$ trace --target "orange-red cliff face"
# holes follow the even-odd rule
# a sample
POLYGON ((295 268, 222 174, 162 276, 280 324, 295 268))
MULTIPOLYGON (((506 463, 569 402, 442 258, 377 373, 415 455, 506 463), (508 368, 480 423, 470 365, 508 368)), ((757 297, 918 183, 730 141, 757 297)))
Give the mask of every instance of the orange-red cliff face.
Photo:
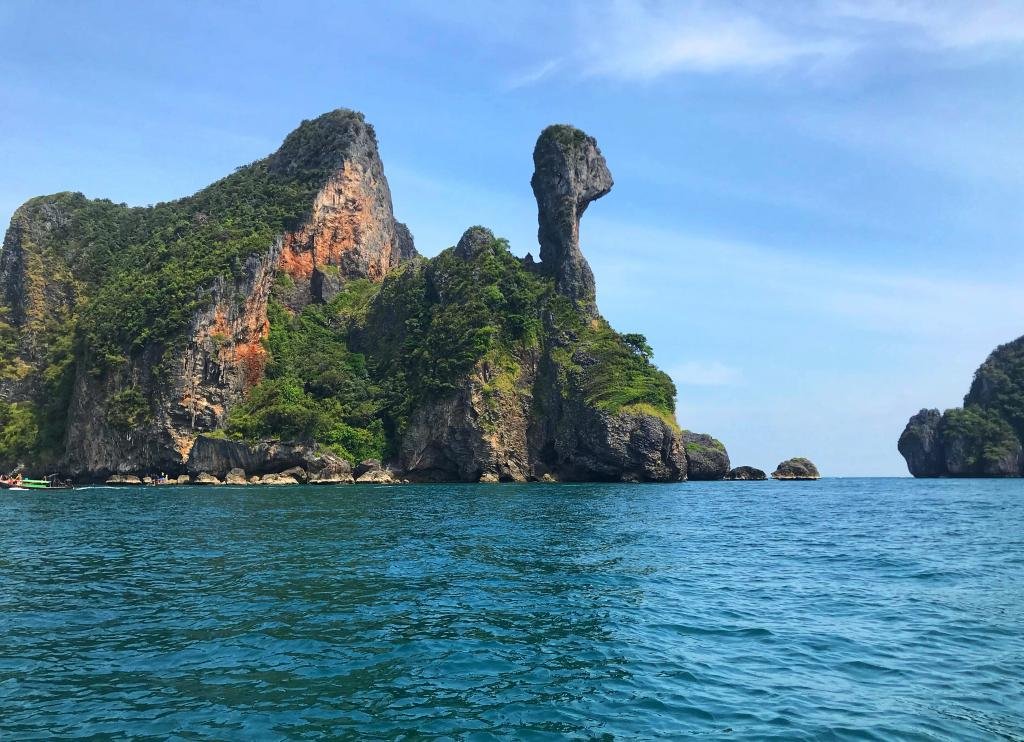
MULTIPOLYGON (((283 234, 265 255, 251 257, 243 278, 232 285, 223 283, 215 287, 211 307, 196 317, 187 350, 182 356, 177 400, 173 401, 168 430, 173 431, 174 446, 185 459, 197 433, 220 427, 229 407, 262 379, 268 359, 264 342, 269 332, 267 309, 271 288, 278 275, 285 274, 291 279, 292 289, 284 292, 293 311, 313 301, 328 301, 348 279, 367 278, 378 283, 397 264, 416 255, 410 232, 394 218, 390 191, 381 163, 373 130, 359 114, 348 118, 344 145, 336 151, 333 173, 317 192, 307 220, 296 230, 283 234)), ((285 168, 295 164, 287 160, 288 140, 271 159, 277 168, 285 168)))
POLYGON ((396 240, 394 220, 390 213, 390 195, 378 175, 361 163, 347 161, 316 196, 310 221, 299 230, 285 235, 279 265, 282 270, 296 280, 311 280, 314 270, 328 266, 344 268, 350 277, 366 277, 378 282, 391 269, 396 240))
MULTIPOLYGON (((393 215, 391 194, 379 155, 373 129, 361 120, 349 132, 332 175, 319 191, 312 205, 309 219, 302 227, 284 235, 278 265, 280 271, 288 275, 295 285, 288 302, 294 310, 312 301, 328 301, 346 280, 365 278, 378 282, 400 262, 416 255, 410 233, 393 215)), ((278 158, 288 150, 288 141, 274 158, 278 158)))
MULTIPOLYGON (((361 278, 379 281, 400 262, 416 255, 410 232, 394 219, 390 192, 372 128, 358 112, 339 110, 305 123, 290 135, 278 151, 260 163, 280 182, 301 183, 314 193, 305 219, 295 228, 277 235, 233 272, 197 289, 203 300, 178 346, 150 343, 132 355, 118 371, 97 376, 82 364, 75 369, 69 397, 64 454, 49 464, 69 472, 94 476, 145 469, 176 471, 183 467, 198 434, 221 428, 229 409, 263 378, 268 359, 264 342, 269 333, 268 304, 274 283, 292 286, 277 292, 293 312, 312 302, 327 301, 349 280, 361 278), (112 425, 105 411, 109 402, 127 389, 139 391, 150 403, 149 414, 129 430, 112 425)), ((63 197, 44 198, 12 223, 0 262, 0 323, 12 320, 24 349, 14 361, 34 363, 33 342, 44 334, 32 321, 46 315, 35 305, 48 306, 50 315, 74 312, 74 279, 58 229, 68 218, 60 206, 63 197), (35 266, 47 255, 53 265, 45 270, 35 266)), ((32 388, 19 382, 8 363, 0 365, 0 401, 31 398, 32 388)), ((87 204, 85 197, 73 196, 73 205, 87 204)))

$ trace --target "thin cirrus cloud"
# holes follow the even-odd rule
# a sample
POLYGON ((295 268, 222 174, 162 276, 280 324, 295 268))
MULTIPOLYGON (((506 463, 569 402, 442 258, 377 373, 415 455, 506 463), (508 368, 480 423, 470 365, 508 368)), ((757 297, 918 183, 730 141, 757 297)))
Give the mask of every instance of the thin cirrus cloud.
POLYGON ((1018 45, 1024 42, 1024 5, 1014 0, 905 0, 901 3, 890 0, 841 0, 832 7, 832 16, 840 21, 859 21, 870 26, 908 32, 901 37, 903 43, 912 46, 944 49, 966 49, 1004 45, 1018 45))
POLYGON ((804 71, 840 66, 863 55, 893 51, 936 52, 1011 49, 1024 45, 1024 4, 999 0, 855 0, 838 0, 796 4, 733 2, 670 2, 643 0, 610 0, 578 4, 567 20, 572 41, 568 64, 564 58, 545 60, 510 79, 508 88, 524 87, 569 70, 587 77, 646 82, 671 73, 686 72, 708 73, 792 68, 804 71))

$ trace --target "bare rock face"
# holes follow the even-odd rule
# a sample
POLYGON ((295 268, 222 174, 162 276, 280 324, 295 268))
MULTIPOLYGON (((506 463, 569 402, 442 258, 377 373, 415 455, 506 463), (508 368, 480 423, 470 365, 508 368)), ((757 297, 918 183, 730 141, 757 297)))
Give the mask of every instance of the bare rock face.
POLYGON ((296 485, 300 483, 300 480, 291 474, 285 473, 274 473, 264 475, 259 479, 258 484, 263 485, 296 485))
POLYGON ((519 360, 519 373, 512 381, 513 389, 496 388, 492 382, 501 371, 481 360, 450 397, 429 403, 415 412, 401 443, 399 465, 408 477, 420 481, 455 481, 475 482, 485 475, 501 481, 527 481, 533 478, 534 469, 528 435, 531 417, 532 389, 536 379, 537 353, 525 352, 519 360))
POLYGON ((540 256, 543 269, 555 277, 556 289, 566 296, 581 303, 591 311, 597 311, 594 276, 579 246, 579 225, 581 216, 591 202, 607 194, 613 186, 612 176, 594 138, 571 126, 556 125, 546 128, 540 135, 534 151, 535 170, 531 183, 538 204, 540 256))
POLYGON ((355 479, 355 483, 366 484, 395 484, 396 482, 393 476, 388 470, 378 469, 365 472, 355 479))
POLYGON ((202 435, 198 437, 191 450, 188 462, 188 469, 194 473, 204 472, 219 477, 230 477, 232 472, 240 473, 244 481, 246 475, 268 475, 287 474, 298 482, 335 483, 351 481, 351 468, 348 462, 332 453, 307 444, 266 441, 255 444, 202 435))
POLYGON ((104 482, 109 485, 141 485, 142 481, 138 476, 127 474, 119 474, 108 477, 104 482))
POLYGON ((766 475, 764 471, 750 466, 741 466, 730 469, 724 477, 725 480, 734 481, 759 481, 766 480, 766 475))
POLYGON ((396 265, 417 255, 409 229, 394 219, 390 191, 378 150, 375 133, 360 112, 337 110, 306 123, 286 139, 280 150, 270 158, 270 169, 287 174, 321 166, 325 157, 335 172, 316 196, 310 219, 299 229, 284 235, 278 266, 295 282, 291 303, 296 310, 310 301, 328 301, 348 279, 363 278, 379 281, 396 265))
POLYGON ((353 476, 357 478, 368 472, 374 472, 382 470, 382 465, 381 460, 370 458, 360 461, 353 469, 353 476))
POLYGON ((821 478, 817 468, 809 459, 802 457, 797 457, 781 462, 776 469, 771 475, 773 479, 782 480, 815 480, 821 478))
POLYGON ((307 462, 310 484, 343 484, 352 483, 354 480, 350 463, 344 459, 328 451, 322 451, 315 457, 307 457, 307 462))
POLYGON ((706 480, 718 480, 724 478, 730 468, 730 462, 728 454, 723 444, 708 434, 699 434, 686 431, 683 435, 683 442, 688 464, 688 478, 695 481, 706 480))
POLYGON ((273 442, 264 442, 253 444, 221 438, 201 435, 197 439, 191 450, 187 465, 191 473, 206 472, 222 478, 230 471, 238 468, 250 474, 278 473, 288 468, 304 465, 312 453, 312 448, 301 444, 296 444, 273 442))
POLYGON ((942 477, 946 472, 944 449, 940 434, 940 427, 942 416, 938 409, 924 409, 911 417, 898 442, 898 451, 905 457, 910 473, 915 477, 942 477))
POLYGON ((548 474, 558 481, 619 481, 650 482, 681 481, 687 479, 687 462, 681 435, 659 417, 626 411, 614 413, 588 405, 577 390, 563 387, 557 374, 550 375, 550 363, 544 363, 537 385, 536 406, 544 413, 533 418, 529 431, 531 449, 535 461, 534 474, 542 481, 548 474))
POLYGON ((475 260, 487 250, 495 240, 495 236, 491 230, 480 226, 474 226, 465 231, 456 246, 454 252, 461 260, 470 261, 475 260))
POLYGON ((230 485, 244 485, 248 483, 246 472, 239 468, 232 468, 227 474, 224 480, 224 483, 230 485))

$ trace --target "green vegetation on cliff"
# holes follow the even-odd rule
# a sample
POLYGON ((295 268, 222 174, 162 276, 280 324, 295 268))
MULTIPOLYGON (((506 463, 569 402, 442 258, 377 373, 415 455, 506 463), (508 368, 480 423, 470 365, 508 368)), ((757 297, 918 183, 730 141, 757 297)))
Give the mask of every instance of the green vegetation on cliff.
MULTIPOLYGON (((265 253, 279 235, 298 226, 308 214, 315 195, 337 164, 330 156, 340 145, 332 140, 346 136, 346 127, 325 125, 324 118, 304 123, 288 137, 278 154, 241 168, 190 197, 146 207, 129 207, 106 200, 91 200, 79 193, 63 193, 31 200, 20 209, 28 220, 56 222, 44 244, 23 246, 44 261, 39 270, 66 274, 83 307, 75 325, 64 330, 74 331, 90 369, 98 373, 119 366, 128 356, 155 341, 173 352, 195 312, 209 300, 202 292, 218 277, 239 276, 249 255, 265 253)), ((341 119, 352 116, 349 112, 334 112, 341 119)))
POLYGON ((1024 338, 1020 338, 1012 342, 999 346, 976 371, 971 388, 965 399, 965 406, 979 406, 996 414, 1011 426, 1019 439, 1024 441, 1024 338))
POLYGON ((578 219, 586 204, 608 192, 612 178, 594 140, 570 126, 553 127, 542 135, 545 157, 535 159, 542 264, 515 258, 504 241, 480 227, 469 229, 457 245, 428 260, 416 258, 409 231, 395 221, 372 130, 358 113, 338 110, 302 124, 273 155, 244 167, 188 198, 139 208, 67 192, 30 200, 14 216, 0 261, 0 463, 30 455, 39 467, 56 464, 97 477, 130 467, 181 467, 190 441, 201 431, 247 440, 272 439, 320 443, 350 460, 388 457, 421 434, 448 438, 424 444, 436 473, 529 479, 537 470, 563 472, 570 477, 677 478, 685 475, 686 462, 673 442, 675 389, 669 377, 653 366, 651 349, 643 335, 617 333, 597 314, 592 275, 578 246, 578 219), (629 462, 576 467, 574 457, 595 461, 622 447, 613 437, 630 437, 629 462), (420 417, 448 400, 459 417, 423 433, 420 417), (630 414, 611 426, 586 410, 630 414), (472 436, 475 461, 463 466, 465 436, 472 436), (509 456, 497 473, 489 470, 501 446, 509 456), (637 415, 660 417, 668 426, 651 426, 637 415), (255 344, 267 328, 263 351, 255 344))
POLYGON ((154 341, 173 347, 197 309, 208 301, 199 289, 210 285, 216 277, 238 275, 248 255, 264 253, 278 235, 298 224, 308 209, 317 186, 283 180, 271 173, 265 160, 241 169, 190 198, 145 209, 119 209, 113 224, 103 224, 92 218, 98 202, 92 202, 71 221, 81 233, 70 236, 70 243, 85 242, 91 245, 84 265, 76 267, 75 273, 88 280, 102 278, 81 318, 82 337, 93 367, 100 370, 154 341))
POLYGON ((506 358, 540 345, 542 327, 540 308, 550 289, 548 282, 526 270, 519 259, 511 255, 506 241, 492 238, 482 241, 469 259, 459 256, 452 247, 431 260, 413 264, 386 279, 369 312, 364 330, 358 335, 358 343, 366 349, 373 376, 379 380, 391 426, 401 431, 413 410, 425 401, 441 398, 453 392, 479 360, 506 358))
POLYGON ((941 416, 937 410, 923 410, 911 418, 901 435, 898 446, 914 476, 1021 476, 1024 472, 1024 456, 1021 451, 1024 438, 1024 336, 995 349, 976 372, 972 385, 964 400, 964 407, 946 410, 941 416))
POLYGON ((552 279, 530 270, 510 252, 507 242, 482 231, 470 254, 451 247, 434 258, 411 263, 390 274, 379 286, 364 280, 352 281, 327 305, 311 305, 295 316, 277 302, 270 306, 271 333, 265 344, 270 354, 266 379, 251 391, 245 402, 233 408, 225 431, 232 437, 314 440, 353 460, 393 452, 396 439, 417 407, 452 394, 478 363, 489 361, 493 376, 485 392, 511 391, 518 366, 517 359, 540 350, 544 343, 556 343, 572 383, 580 385, 587 403, 614 413, 623 410, 652 414, 674 424, 674 387, 668 376, 650 364, 651 349, 641 335, 619 335, 602 320, 594 320, 554 291, 552 279), (551 337, 545 336, 545 315, 554 323, 551 337))
POLYGON ((37 453, 39 433, 36 411, 31 403, 12 403, 0 402, 0 474, 6 474, 7 470, 20 463, 22 459, 37 453))
POLYGON ((586 403, 613 413, 624 410, 656 415, 678 430, 674 416, 676 388, 671 378, 651 363, 653 352, 645 337, 639 333, 619 334, 603 318, 592 318, 564 297, 552 294, 548 305, 553 329, 562 340, 553 354, 566 378, 567 386, 582 389, 586 403))
POLYGON ((944 414, 940 430, 948 453, 955 456, 964 471, 982 473, 998 470, 1000 464, 1015 457, 1020 445, 1012 428, 996 411, 975 406, 963 408, 950 409, 944 414))
POLYGON ((295 316, 273 300, 269 306, 270 332, 266 344, 269 354, 266 378, 251 391, 245 401, 231 410, 225 431, 229 436, 250 440, 267 439, 317 441, 351 461, 382 457, 385 445, 379 389, 369 380, 364 355, 349 351, 348 340, 352 310, 377 288, 367 280, 352 281, 349 291, 340 295, 329 305, 311 305, 295 316))

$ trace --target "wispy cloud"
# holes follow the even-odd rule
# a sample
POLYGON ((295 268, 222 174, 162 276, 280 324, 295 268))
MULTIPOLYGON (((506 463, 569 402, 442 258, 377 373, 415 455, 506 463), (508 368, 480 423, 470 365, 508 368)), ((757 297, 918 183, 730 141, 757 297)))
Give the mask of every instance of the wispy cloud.
POLYGON ((505 84, 506 89, 511 90, 529 86, 539 82, 544 79, 550 76, 560 67, 562 59, 552 59, 517 74, 508 79, 505 84))
POLYGON ((827 6, 828 16, 843 21, 858 21, 864 24, 867 30, 888 30, 902 31, 900 42, 906 45, 929 48, 968 49, 977 47, 1010 44, 1015 45, 1024 42, 1024 5, 1014 0, 868 0, 839 0, 827 6))
POLYGON ((710 294, 718 298, 716 312, 736 314, 728 320, 788 326, 794 317, 812 318, 845 327, 845 332, 860 331, 874 334, 881 342, 896 338, 926 342, 976 339, 982 326, 989 336, 983 341, 991 346, 1020 335, 1024 298, 1019 289, 1020 278, 1010 272, 982 283, 963 277, 900 270, 893 266, 881 269, 856 262, 817 257, 812 245, 797 253, 762 245, 710 238, 675 230, 587 215, 582 241, 606 298, 610 292, 627 293, 638 301, 676 294, 707 301, 710 294), (633 246, 626 254, 621 245, 633 246))
POLYGON ((580 4, 561 22, 568 24, 569 63, 542 62, 517 77, 519 87, 542 81, 560 67, 560 71, 624 81, 648 81, 671 73, 775 70, 782 68, 812 70, 846 64, 865 55, 895 51, 940 52, 1018 48, 1024 45, 1024 4, 1002 0, 825 0, 805 3, 755 3, 737 0, 679 2, 675 0, 591 0, 580 4))
POLYGON ((640 2, 615 1, 587 6, 575 15, 581 67, 585 75, 624 79, 648 80, 676 71, 708 72, 739 68, 762 68, 787 64, 799 59, 846 54, 847 43, 842 39, 790 33, 782 24, 774 25, 767 19, 728 4, 640 2))

